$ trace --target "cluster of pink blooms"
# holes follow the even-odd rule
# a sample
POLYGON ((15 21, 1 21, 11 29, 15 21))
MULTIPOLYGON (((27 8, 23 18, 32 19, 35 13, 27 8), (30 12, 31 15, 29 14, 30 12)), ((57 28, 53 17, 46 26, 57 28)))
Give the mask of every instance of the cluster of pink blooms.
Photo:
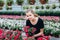
POLYGON ((18 19, 22 17, 20 16, 14 15, 16 16, 10 15, 0 15, 0 18, 7 18, 18 19))
POLYGON ((41 19, 46 20, 52 20, 57 21, 55 20, 59 21, 59 19, 60 21, 59 16, 40 16, 41 19))
MULTIPOLYGON (((59 21, 59 16, 40 16, 41 19, 46 20, 55 20, 59 21)), ((0 18, 7 18, 18 19, 23 18, 23 16, 13 15, 15 16, 11 15, 0 15, 0 18)))

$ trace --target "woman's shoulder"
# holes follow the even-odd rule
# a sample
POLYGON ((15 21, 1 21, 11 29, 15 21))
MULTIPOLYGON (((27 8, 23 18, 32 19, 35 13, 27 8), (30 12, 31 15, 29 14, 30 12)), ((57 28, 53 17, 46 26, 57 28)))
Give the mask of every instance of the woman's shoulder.
POLYGON ((43 21, 40 17, 39 20, 39 21, 43 21))
POLYGON ((30 20, 25 20, 28 21, 30 20))

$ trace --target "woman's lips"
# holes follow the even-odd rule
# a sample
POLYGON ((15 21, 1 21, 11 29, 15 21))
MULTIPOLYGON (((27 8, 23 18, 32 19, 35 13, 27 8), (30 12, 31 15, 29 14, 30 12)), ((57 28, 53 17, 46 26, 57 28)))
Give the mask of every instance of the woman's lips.
POLYGON ((31 20, 31 18, 28 19, 31 20))

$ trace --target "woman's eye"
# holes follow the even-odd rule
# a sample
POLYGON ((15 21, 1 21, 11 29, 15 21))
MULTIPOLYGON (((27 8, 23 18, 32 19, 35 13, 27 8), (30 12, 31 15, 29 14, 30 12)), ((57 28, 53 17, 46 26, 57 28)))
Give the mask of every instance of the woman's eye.
POLYGON ((29 17, 28 15, 27 17, 29 17))
POLYGON ((30 14, 29 16, 31 16, 30 14))

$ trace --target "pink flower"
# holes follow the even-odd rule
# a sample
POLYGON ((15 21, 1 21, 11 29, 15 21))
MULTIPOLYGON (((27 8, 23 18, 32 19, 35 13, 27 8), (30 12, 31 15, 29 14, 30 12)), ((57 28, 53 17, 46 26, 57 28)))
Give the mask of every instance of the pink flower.
POLYGON ((17 32, 20 36, 21 32, 21 31, 17 30, 17 32))

